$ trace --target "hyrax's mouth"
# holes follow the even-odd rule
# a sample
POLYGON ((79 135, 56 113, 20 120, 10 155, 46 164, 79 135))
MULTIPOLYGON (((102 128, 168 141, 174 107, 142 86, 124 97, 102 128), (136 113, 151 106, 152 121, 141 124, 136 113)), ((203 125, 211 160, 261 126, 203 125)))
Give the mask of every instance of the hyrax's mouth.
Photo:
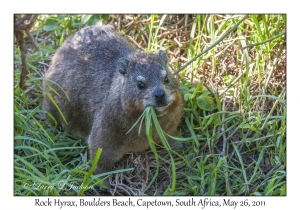
POLYGON ((156 113, 157 117, 161 117, 167 114, 167 110, 171 103, 171 100, 167 105, 163 106, 154 106, 156 113))
POLYGON ((169 112, 169 107, 170 109, 171 104, 173 104, 174 100, 174 98, 172 94, 170 95, 163 100, 162 101, 158 100, 152 101, 146 105, 146 107, 149 106, 153 106, 154 110, 155 108, 156 115, 157 117, 161 117, 165 115, 169 112))

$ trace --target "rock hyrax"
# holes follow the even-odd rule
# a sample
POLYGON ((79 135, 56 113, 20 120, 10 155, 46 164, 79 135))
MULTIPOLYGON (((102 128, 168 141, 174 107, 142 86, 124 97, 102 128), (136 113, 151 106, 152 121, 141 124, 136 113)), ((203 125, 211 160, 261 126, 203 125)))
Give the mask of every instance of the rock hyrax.
MULTIPOLYGON (((44 82, 44 88, 53 98, 61 110, 67 122, 64 121, 56 107, 45 93, 44 95, 43 108, 52 114, 58 122, 71 133, 87 141, 92 160, 98 148, 102 148, 103 150, 95 172, 100 173, 110 170, 113 164, 129 152, 139 152, 150 148, 144 129, 138 136, 138 126, 126 134, 134 124, 147 106, 154 106, 160 124, 165 132, 172 135, 176 129, 182 117, 182 99, 177 82, 167 67, 168 58, 165 52, 149 53, 139 52, 120 34, 116 32, 112 26, 93 26, 84 28, 68 38, 57 51, 54 56, 50 67, 45 74, 45 77, 54 82, 47 82, 55 89, 56 93, 44 82)), ((156 142, 161 143, 155 131, 152 136, 156 142)))

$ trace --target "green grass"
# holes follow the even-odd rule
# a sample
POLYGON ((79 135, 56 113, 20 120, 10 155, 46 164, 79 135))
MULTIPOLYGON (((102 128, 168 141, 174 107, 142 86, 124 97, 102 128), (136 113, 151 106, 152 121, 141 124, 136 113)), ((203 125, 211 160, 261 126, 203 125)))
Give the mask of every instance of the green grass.
MULTIPOLYGON (((165 141, 166 136, 156 123, 155 114, 150 108, 145 111, 145 125, 148 130, 148 136, 151 141, 151 128, 158 129, 167 152, 162 154, 160 147, 150 143, 154 155, 149 153, 151 173, 146 186, 141 189, 128 185, 128 188, 117 188, 119 194, 130 194, 169 195, 286 195, 286 113, 285 48, 286 15, 250 15, 238 25, 236 30, 226 35, 243 17, 242 15, 111 15, 105 19, 117 22, 120 18, 121 30, 146 51, 151 52, 161 49, 166 50, 169 56, 171 70, 177 73, 184 102, 184 116, 174 139, 184 143, 184 148, 177 153, 169 149, 165 141), (159 189, 162 168, 167 171, 168 185, 163 190, 159 189), (204 50, 204 53, 182 69, 181 67, 204 50), (218 40, 222 41, 211 49, 207 49, 218 40)), ((61 128, 52 126, 45 122, 43 116, 46 112, 42 110, 41 105, 43 95, 42 84, 43 78, 42 73, 47 67, 55 50, 67 36, 87 24, 91 24, 102 17, 94 16, 89 17, 73 16, 39 16, 39 19, 34 36, 44 38, 43 28, 50 29, 47 33, 47 38, 39 51, 29 51, 27 58, 30 71, 27 80, 28 88, 25 92, 18 87, 21 65, 19 48, 15 45, 14 98, 14 195, 79 195, 88 193, 99 196, 99 191, 94 186, 99 184, 110 173, 95 177, 91 173, 92 164, 88 158, 86 143, 68 133, 61 128), (72 188, 72 184, 79 186, 83 183, 91 188, 86 190, 72 188), (58 187, 65 183, 63 190, 58 187)), ((125 161, 120 163, 120 169, 111 173, 133 176, 139 173, 127 165, 125 161)), ((116 174, 113 178, 118 179, 116 174)))

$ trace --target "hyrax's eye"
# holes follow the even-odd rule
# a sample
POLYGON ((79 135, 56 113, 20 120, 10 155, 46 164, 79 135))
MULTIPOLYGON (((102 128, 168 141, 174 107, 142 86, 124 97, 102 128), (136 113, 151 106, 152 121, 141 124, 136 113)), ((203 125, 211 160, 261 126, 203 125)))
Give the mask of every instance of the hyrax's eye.
POLYGON ((137 86, 139 90, 140 88, 140 90, 145 88, 146 86, 143 82, 139 81, 138 80, 137 86))
POLYGON ((169 80, 167 76, 164 78, 165 83, 169 83, 169 80))

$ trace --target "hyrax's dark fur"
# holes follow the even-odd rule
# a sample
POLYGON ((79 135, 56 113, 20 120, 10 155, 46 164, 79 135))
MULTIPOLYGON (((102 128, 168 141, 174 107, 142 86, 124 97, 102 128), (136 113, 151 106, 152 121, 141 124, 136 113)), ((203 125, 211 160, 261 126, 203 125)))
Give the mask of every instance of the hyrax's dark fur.
MULTIPOLYGON (((48 82, 58 93, 53 92, 45 82, 43 87, 54 99, 67 121, 67 125, 55 106, 46 94, 44 94, 43 108, 48 111, 70 132, 84 139, 88 142, 91 158, 93 158, 98 148, 104 148, 95 173, 107 172, 115 162, 128 152, 140 152, 150 147, 144 130, 138 135, 138 126, 126 134, 136 121, 147 106, 154 106, 161 126, 166 133, 173 134, 180 121, 182 114, 182 101, 177 82, 168 69, 167 64, 168 59, 166 53, 162 51, 153 54, 140 52, 136 50, 118 33, 110 26, 95 26, 84 28, 66 40, 53 57, 52 64, 44 76, 54 82, 48 82)), ((154 140, 159 143, 160 141, 156 133, 154 133, 154 140)))

